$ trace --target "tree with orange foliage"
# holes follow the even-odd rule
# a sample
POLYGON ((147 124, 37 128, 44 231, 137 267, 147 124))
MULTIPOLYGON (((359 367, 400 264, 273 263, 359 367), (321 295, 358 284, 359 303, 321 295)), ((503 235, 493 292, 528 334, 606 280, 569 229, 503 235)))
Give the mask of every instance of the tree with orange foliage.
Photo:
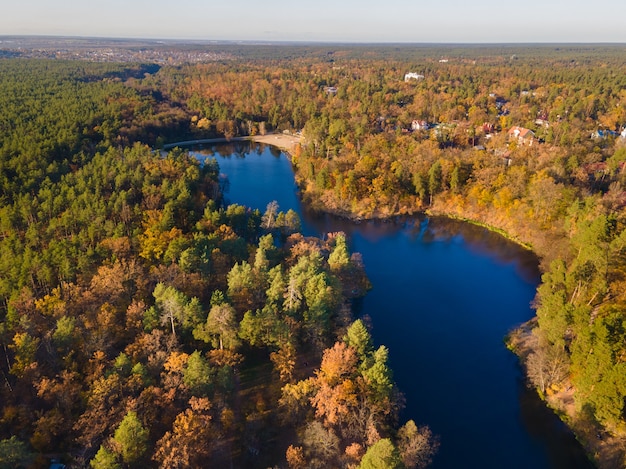
POLYGON ((213 450, 212 443, 215 435, 212 422, 211 410, 212 406, 209 400, 205 398, 192 397, 189 401, 189 407, 177 415, 172 430, 167 432, 157 443, 153 459, 159 463, 159 467, 171 469, 204 468, 213 450))

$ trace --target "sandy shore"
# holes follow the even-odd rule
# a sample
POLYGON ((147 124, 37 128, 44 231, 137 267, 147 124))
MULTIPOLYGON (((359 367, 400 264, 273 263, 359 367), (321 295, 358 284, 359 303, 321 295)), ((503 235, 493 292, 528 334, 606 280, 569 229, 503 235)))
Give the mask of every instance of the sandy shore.
POLYGON ((248 138, 252 141, 275 146, 288 153, 291 153, 295 148, 297 144, 302 143, 302 137, 285 134, 270 134, 266 135, 258 135, 248 138))
POLYGON ((292 153, 298 143, 302 143, 304 139, 300 136, 296 136, 289 134, 268 134, 266 135, 247 136, 241 137, 236 137, 229 139, 223 138, 199 139, 170 143, 163 145, 163 150, 167 150, 179 146, 183 146, 207 144, 225 143, 239 141, 252 141, 275 146, 280 149, 288 153, 292 153))

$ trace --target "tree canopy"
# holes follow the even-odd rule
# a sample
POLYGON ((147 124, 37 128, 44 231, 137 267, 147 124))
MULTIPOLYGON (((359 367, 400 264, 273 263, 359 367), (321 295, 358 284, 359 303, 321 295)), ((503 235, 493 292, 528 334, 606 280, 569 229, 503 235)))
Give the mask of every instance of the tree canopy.
POLYGON ((325 47, 245 48, 224 45, 237 60, 170 66, 4 58, 0 62, 0 369, 0 454, 10 464, 26 464, 32 455, 63 453, 79 466, 112 467, 134 464, 199 467, 208 456, 223 464, 274 464, 285 457, 290 465, 421 465, 430 460, 436 442, 427 430, 407 423, 397 431, 398 396, 384 345, 375 349, 365 324, 347 315, 351 298, 364 294, 369 286, 361 260, 341 233, 318 240, 300 236, 298 215, 269 203, 264 213, 237 205, 224 206, 216 160, 198 161, 183 150, 159 151, 164 143, 196 138, 251 136, 277 130, 304 137, 291 155, 301 196, 312 207, 352 217, 382 217, 426 211, 468 219, 503 230, 541 255, 543 275, 537 296, 538 348, 529 363, 529 375, 545 394, 571 388, 579 413, 617 436, 625 432, 625 380, 625 175, 626 78, 622 46, 573 47, 389 48, 325 47), (292 437, 288 448, 274 448, 275 433, 260 438, 260 428, 279 428, 292 437), (408 71, 418 71, 425 79, 403 81, 408 71))

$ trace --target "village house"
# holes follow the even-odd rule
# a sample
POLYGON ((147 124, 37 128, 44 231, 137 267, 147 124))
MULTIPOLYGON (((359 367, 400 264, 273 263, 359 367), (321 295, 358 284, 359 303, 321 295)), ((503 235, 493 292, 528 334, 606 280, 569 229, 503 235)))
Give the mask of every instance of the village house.
POLYGON ((484 122, 482 126, 482 132, 485 134, 490 134, 494 132, 495 128, 494 124, 488 122, 484 122))
MULTIPOLYGON (((493 97, 495 97, 495 105, 498 111, 498 116, 502 116, 507 115, 509 114, 509 110, 506 106, 507 102, 504 98, 500 97, 499 97, 494 94, 493 97)), ((491 94, 490 97, 492 97, 491 94)))
POLYGON ((496 149, 494 152, 495 156, 501 158, 502 163, 506 166, 510 166, 512 162, 511 153, 512 152, 506 149, 496 149))
POLYGON ((509 141, 517 141, 518 144, 523 145, 527 145, 531 146, 535 140, 535 136, 534 132, 529 129, 517 126, 515 126, 508 130, 508 137, 509 141))
POLYGON ((535 121, 535 124, 542 127, 547 128, 550 126, 548 118, 548 114, 547 112, 542 110, 537 113, 537 117, 535 121))
POLYGON ((614 137, 618 136, 617 132, 609 130, 596 130, 591 134, 590 138, 595 139, 605 139, 609 137, 614 137))
POLYGON ((430 126, 430 137, 438 140, 442 140, 446 141, 451 140, 454 133, 458 125, 455 121, 450 123, 446 123, 434 124, 430 126))
POLYGON ((413 79, 419 81, 424 79, 425 77, 426 76, 413 72, 407 72, 404 77, 404 81, 407 82, 413 79))
POLYGON ((423 130, 427 130, 431 127, 430 126, 427 121, 421 120, 413 120, 411 124, 411 130, 416 131, 423 130))

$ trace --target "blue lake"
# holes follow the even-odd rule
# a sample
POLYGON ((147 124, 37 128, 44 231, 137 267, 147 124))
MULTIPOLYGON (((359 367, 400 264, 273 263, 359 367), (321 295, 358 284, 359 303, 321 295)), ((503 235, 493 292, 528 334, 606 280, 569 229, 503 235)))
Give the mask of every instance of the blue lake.
POLYGON ((434 468, 568 468, 593 468, 571 433, 525 384, 517 358, 507 350, 503 340, 509 331, 534 315, 531 305, 539 279, 537 260, 533 254, 483 228, 442 218, 404 218, 391 221, 369 221, 356 223, 329 215, 311 213, 299 201, 290 162, 280 150, 262 145, 238 143, 193 150, 197 158, 215 157, 228 180, 226 198, 228 202, 246 205, 264 211, 269 202, 276 200, 283 211, 293 208, 301 215, 304 235, 324 236, 327 232, 344 231, 348 237, 351 249, 361 253, 373 288, 357 305, 357 314, 370 316, 374 342, 388 346, 395 380, 407 399, 401 420, 413 419, 419 425, 427 424, 440 439, 441 447, 433 463, 434 468))

